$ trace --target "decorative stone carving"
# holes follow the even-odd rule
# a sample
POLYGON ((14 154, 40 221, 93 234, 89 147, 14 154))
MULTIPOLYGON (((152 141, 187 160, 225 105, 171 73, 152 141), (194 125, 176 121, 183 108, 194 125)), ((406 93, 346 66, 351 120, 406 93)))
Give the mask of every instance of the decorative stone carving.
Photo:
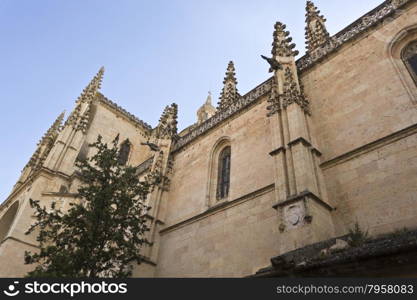
POLYGON ((275 71, 274 77, 271 83, 271 91, 268 100, 269 105, 267 107, 268 112, 267 115, 270 116, 281 111, 283 109, 294 103, 298 104, 306 113, 310 113, 308 101, 301 90, 301 85, 299 84, 297 74, 293 74, 293 69, 296 70, 295 61, 294 56, 298 54, 298 51, 294 50, 295 44, 291 43, 292 39, 289 32, 285 30, 286 26, 280 22, 277 22, 274 27, 275 29, 273 35, 274 39, 272 44, 273 46, 272 52, 273 56, 272 58, 280 67, 275 69, 271 67, 270 71, 275 71))
POLYGON ((274 77, 271 82, 271 90, 270 95, 268 99, 269 106, 267 106, 268 113, 267 116, 269 117, 276 113, 279 113, 282 109, 281 102, 281 98, 279 94, 278 86, 274 77))
POLYGON ((410 1, 411 0, 392 0, 391 3, 391 5, 395 8, 397 8, 401 6, 410 1))
POLYGON ((81 113, 81 103, 78 103, 75 108, 69 116, 66 121, 64 125, 65 126, 69 126, 76 127, 77 125, 77 121, 79 120, 81 113))
POLYGON ((319 11, 312 1, 307 1, 306 8, 306 34, 305 32, 307 47, 308 52, 312 52, 318 48, 326 44, 330 41, 330 37, 325 25, 326 20, 322 14, 321 16, 319 11))
POLYGON ((104 67, 101 67, 97 74, 95 76, 83 91, 81 95, 78 97, 77 102, 82 102, 89 103, 95 100, 97 93, 100 89, 101 88, 101 84, 104 73, 104 67))
POLYGON ((286 27, 286 25, 280 22, 277 22, 274 27, 275 29, 273 35, 273 41, 272 45, 273 47, 271 52, 274 58, 279 57, 283 57, 296 56, 300 53, 296 50, 292 50, 295 48, 295 44, 291 43, 292 39, 289 35, 289 31, 285 31, 286 27))
POLYGON ((152 135, 155 139, 171 139, 176 137, 177 135, 177 118, 178 108, 177 104, 174 103, 169 106, 166 106, 162 115, 160 118, 158 126, 153 130, 152 135))
POLYGON ((283 85, 284 87, 284 94, 280 96, 282 99, 282 107, 285 109, 290 105, 294 103, 298 104, 307 114, 310 114, 309 102, 295 81, 291 70, 288 66, 285 70, 285 80, 283 85))
POLYGON ((228 65, 225 78, 223 82, 224 86, 221 93, 220 98, 220 100, 218 104, 218 110, 222 110, 226 109, 234 103, 240 96, 237 89, 237 81, 235 75, 235 68, 233 62, 234 61, 230 61, 228 65))
POLYGON ((159 186, 163 183, 163 167, 164 153, 161 149, 156 155, 157 156, 153 158, 153 164, 150 171, 146 176, 146 181, 147 181, 152 184, 159 186))
POLYGON ((282 69, 282 65, 274 58, 269 58, 263 55, 261 55, 261 59, 262 58, 267 61, 270 66, 269 72, 271 73, 282 69))
POLYGON ((62 122, 64 117, 65 112, 62 112, 57 118, 41 139, 38 144, 36 150, 25 167, 31 167, 33 171, 39 170, 43 165, 43 163, 47 157, 51 150, 61 129, 62 122))
POLYGON ((80 130, 81 131, 85 134, 87 131, 88 127, 90 123, 91 115, 91 105, 88 105, 87 109, 86 110, 79 119, 78 125, 77 123, 76 126, 76 130, 80 130))
POLYGON ((315 63, 334 51, 347 42, 353 39, 396 11, 396 10, 412 0, 387 0, 375 10, 373 10, 334 36, 330 38, 330 42, 316 49, 313 53, 308 53, 297 61, 297 66, 300 72, 314 65, 315 63))
POLYGON ((104 66, 99 71, 86 87, 78 98, 76 102, 76 107, 66 121, 65 126, 72 126, 76 131, 80 130, 85 134, 88 127, 91 117, 91 104, 96 98, 100 89, 103 76, 104 72, 104 66))
POLYGON ((283 208, 283 213, 282 218, 283 224, 285 227, 285 229, 290 230, 301 226, 305 224, 305 220, 304 220, 306 215, 304 202, 300 201, 301 202, 294 203, 287 206, 283 208))
POLYGON ((164 190, 167 191, 169 190, 171 179, 170 179, 173 173, 173 168, 174 160, 173 155, 170 155, 168 159, 167 166, 164 178, 163 187, 164 190))

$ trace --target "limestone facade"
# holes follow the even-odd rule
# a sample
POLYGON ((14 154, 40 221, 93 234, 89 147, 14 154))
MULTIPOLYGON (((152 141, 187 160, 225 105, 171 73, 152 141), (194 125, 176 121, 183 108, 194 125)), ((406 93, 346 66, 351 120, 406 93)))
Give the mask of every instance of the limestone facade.
POLYGON ((21 277, 31 268, 23 264, 23 251, 36 249, 36 237, 24 235, 32 220, 29 198, 37 199, 46 204, 56 200, 63 208, 71 201, 77 201, 78 182, 74 166, 77 155, 91 156, 86 145, 95 140, 99 133, 108 143, 119 133, 121 141, 129 139, 131 146, 127 164, 141 165, 141 176, 156 170, 170 178, 150 195, 149 202, 152 208, 149 214, 151 247, 143 250, 148 260, 135 268, 134 277, 247 277, 269 264, 271 258, 308 245, 344 235, 357 223, 373 235, 390 232, 404 227, 417 229, 417 66, 413 70, 417 37, 417 0, 388 0, 334 36, 329 36, 325 26, 325 19, 310 0, 307 4, 307 54, 299 59, 286 26, 278 21, 274 28, 271 57, 264 57, 270 65, 272 77, 245 95, 238 94, 235 67, 230 61, 217 111, 211 104, 211 96, 197 113, 198 121, 180 133, 176 132, 177 105, 167 106, 157 127, 153 128, 104 97, 99 91, 103 70, 92 80, 77 101, 75 109, 62 125, 63 116, 59 117, 44 137, 12 192, 0 207, 0 276, 21 277), (220 158, 222 150, 230 146, 230 156, 226 167, 220 158), (227 184, 227 193, 219 198, 218 189, 220 184, 227 184), (156 144, 160 151, 151 151, 146 142, 156 144))

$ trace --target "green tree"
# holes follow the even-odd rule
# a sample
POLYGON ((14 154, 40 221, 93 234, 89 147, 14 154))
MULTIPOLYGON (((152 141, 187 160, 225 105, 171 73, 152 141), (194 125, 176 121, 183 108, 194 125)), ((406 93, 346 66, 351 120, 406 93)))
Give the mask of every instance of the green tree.
POLYGON ((137 173, 137 167, 122 165, 120 158, 121 153, 118 143, 118 135, 113 141, 111 147, 102 142, 102 137, 98 136, 97 141, 88 146, 96 150, 93 156, 83 161, 77 160, 78 175, 82 183, 78 191, 78 197, 82 200, 71 203, 68 211, 61 211, 53 201, 49 209, 40 205, 39 201, 30 200, 30 204, 35 210, 36 221, 25 234, 29 234, 38 229, 37 240, 40 246, 39 252, 35 253, 25 252, 25 264, 36 264, 35 269, 28 273, 28 277, 127 277, 131 275, 132 270, 131 266, 133 262, 140 263, 143 258, 140 253, 142 246, 150 244, 145 236, 148 229, 145 215, 150 208, 144 204, 147 196, 162 178, 157 174, 149 174, 143 181, 139 180, 137 173))

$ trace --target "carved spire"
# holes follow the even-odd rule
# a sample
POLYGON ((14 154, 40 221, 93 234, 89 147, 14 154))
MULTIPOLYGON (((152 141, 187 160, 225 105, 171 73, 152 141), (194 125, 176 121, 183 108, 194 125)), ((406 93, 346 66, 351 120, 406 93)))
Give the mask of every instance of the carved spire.
POLYGON ((273 56, 273 58, 277 59, 277 57, 282 57, 297 56, 299 52, 296 50, 292 50, 295 48, 295 44, 291 43, 293 39, 288 35, 290 35, 290 31, 285 31, 286 27, 286 25, 280 22, 278 22, 274 25, 275 29, 273 35, 273 41, 272 45, 273 47, 271 52, 273 56))
POLYGON ((101 86, 101 84, 104 72, 104 67, 101 67, 97 74, 94 77, 83 91, 76 101, 77 105, 66 121, 64 126, 70 125, 76 130, 81 130, 84 134, 88 127, 91 116, 91 103, 93 102, 97 95, 101 86))
POLYGON ((94 77, 83 91, 79 97, 78 96, 77 102, 90 102, 95 99, 96 96, 101 87, 101 83, 103 78, 104 72, 104 67, 101 67, 97 74, 94 77))
POLYGON ((274 26, 273 41, 272 58, 263 57, 271 66, 271 71, 275 71, 275 75, 271 83, 271 91, 268 100, 268 104, 267 108, 269 117, 279 112, 294 103, 298 104, 306 114, 310 114, 309 106, 309 102, 305 96, 298 78, 297 69, 294 56, 298 55, 298 51, 294 49, 296 44, 292 43, 292 39, 289 32, 285 30, 287 26, 278 21, 274 26))
POLYGON ((223 88, 220 96, 220 100, 218 104, 218 109, 221 110, 225 109, 228 107, 237 100, 240 96, 237 89, 237 83, 238 83, 235 76, 235 68, 233 62, 234 61, 230 61, 228 65, 225 78, 223 82, 224 86, 223 88))
POLYGON ((326 20, 322 14, 321 16, 319 11, 312 1, 307 1, 306 8, 306 25, 305 32, 307 47, 307 51, 311 52, 322 46, 326 44, 330 41, 330 36, 326 28, 325 24, 326 20))
POLYGON ((55 140, 59 133, 61 129, 62 123, 65 115, 65 111, 63 111, 56 119, 52 125, 48 130, 43 137, 41 141, 42 141, 48 138, 55 140))
POLYGON ((177 120, 178 108, 177 104, 174 103, 169 106, 166 106, 160 118, 158 126, 155 128, 152 134, 156 139, 170 139, 176 137, 177 133, 177 120))
POLYGON ((37 169, 41 167, 44 161, 52 148, 57 137, 61 129, 62 122, 64 118, 65 112, 64 110, 57 118, 38 143, 37 146, 38 146, 35 152, 30 159, 28 163, 25 167, 29 166, 37 169))
POLYGON ((200 124, 204 122, 213 116, 216 112, 216 108, 212 105, 212 101, 211 92, 209 92, 205 103, 198 109, 197 114, 198 124, 200 124))

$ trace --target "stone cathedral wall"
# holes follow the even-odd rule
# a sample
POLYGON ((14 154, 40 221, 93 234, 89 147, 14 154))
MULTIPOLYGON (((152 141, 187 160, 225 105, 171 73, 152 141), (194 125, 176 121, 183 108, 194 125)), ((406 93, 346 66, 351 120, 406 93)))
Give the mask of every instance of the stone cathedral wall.
MULTIPOLYGON (((413 5, 403 9, 396 18, 385 22, 375 30, 370 30, 355 41, 348 43, 337 52, 301 75, 305 90, 310 99, 313 113, 312 119, 319 148, 323 153, 322 166, 330 199, 334 199, 337 209, 334 213, 337 234, 343 234, 356 222, 375 233, 391 231, 405 226, 410 228, 417 227, 417 212, 415 208, 417 184, 417 99, 408 90, 395 64, 403 67, 399 57, 392 56, 391 45, 400 31, 417 26, 417 6, 413 5)), ((411 78, 403 66, 404 75, 411 78)))
MULTIPOLYGON (((277 150, 274 141, 273 118, 267 117, 267 102, 273 83, 270 79, 240 99, 228 110, 221 111, 212 119, 189 130, 172 149, 173 166, 169 190, 155 195, 152 212, 154 247, 149 250, 149 263, 144 265, 144 270, 135 269, 135 276, 178 277, 237 277, 248 276, 269 265, 271 258, 304 246, 324 232, 334 232, 336 237, 343 235, 357 222, 372 234, 386 233, 403 227, 417 228, 417 88, 397 53, 409 41, 417 38, 417 6, 414 1, 341 46, 321 61, 303 68, 299 75, 310 104, 312 114, 308 129, 315 156, 321 154, 320 162, 326 194, 330 204, 324 211, 314 200, 309 208, 314 212, 311 217, 316 233, 309 226, 301 226, 295 230, 280 230, 281 217, 273 207, 280 200, 274 183, 283 173, 272 156, 274 152, 289 151, 299 163, 309 141, 288 141, 277 150), (231 145, 231 164, 230 189, 227 201, 217 201, 215 193, 217 166, 215 162, 219 145, 231 145)), ((148 160, 155 154, 142 144, 146 139, 143 133, 149 127, 105 98, 101 98, 92 110, 93 117, 85 134, 78 131, 68 147, 61 164, 54 169, 54 163, 60 156, 72 128, 62 132, 45 162, 45 167, 34 178, 33 183, 23 183, 0 208, 0 276, 11 277, 23 276, 31 267, 23 265, 24 250, 34 250, 35 238, 24 234, 33 220, 28 202, 29 198, 38 199, 45 203, 55 200, 65 207, 74 197, 79 183, 72 177, 75 157, 101 133, 105 142, 111 142, 118 133, 121 142, 128 138, 132 144, 128 164, 138 165, 148 160), (69 189, 64 193, 59 192, 63 185, 69 189)), ((295 113, 296 103, 286 109, 291 129, 298 133, 302 124, 295 113)), ((306 181, 307 165, 298 164, 293 180, 306 181)), ((308 187, 308 182, 300 185, 308 187)))
POLYGON ((273 184, 274 180, 273 159, 269 154, 271 150, 269 120, 266 116, 266 98, 264 97, 255 106, 220 125, 204 136, 174 154, 175 161, 171 186, 167 200, 167 209, 164 229, 161 233, 161 243, 156 276, 241 276, 248 275, 269 263, 269 258, 278 250, 276 235, 278 229, 276 212, 272 207, 274 203, 273 184), (211 213, 207 197, 207 187, 209 180, 210 154, 218 141, 225 137, 229 137, 231 148, 231 178, 229 204, 222 208, 212 210, 216 203, 211 202, 211 213), (175 225, 184 222, 179 226, 175 225))
MULTIPOLYGON (((393 42, 400 31, 416 25, 417 5, 410 5, 401 10, 399 14, 370 29, 358 38, 346 43, 336 52, 299 75, 311 104, 312 116, 312 139, 322 153, 321 162, 329 199, 335 206, 332 216, 335 224, 335 236, 343 235, 357 222, 372 234, 384 233, 405 227, 417 228, 416 192, 417 188, 417 100, 407 87, 398 70, 398 57, 391 57, 393 42)), ((298 236, 280 242, 277 213, 271 207, 275 201, 273 189, 256 194, 235 205, 226 206, 213 212, 208 211, 207 188, 209 177, 210 152, 218 140, 224 136, 230 137, 232 141, 231 201, 273 183, 274 170, 273 161, 268 155, 271 143, 269 120, 266 116, 266 102, 264 98, 259 104, 236 118, 229 120, 175 154, 175 168, 171 190, 168 197, 165 227, 161 232, 161 244, 156 276, 245 276, 268 264, 270 258, 284 253, 286 249, 294 249, 303 246, 302 238, 308 236, 308 231, 300 231, 298 236)))

